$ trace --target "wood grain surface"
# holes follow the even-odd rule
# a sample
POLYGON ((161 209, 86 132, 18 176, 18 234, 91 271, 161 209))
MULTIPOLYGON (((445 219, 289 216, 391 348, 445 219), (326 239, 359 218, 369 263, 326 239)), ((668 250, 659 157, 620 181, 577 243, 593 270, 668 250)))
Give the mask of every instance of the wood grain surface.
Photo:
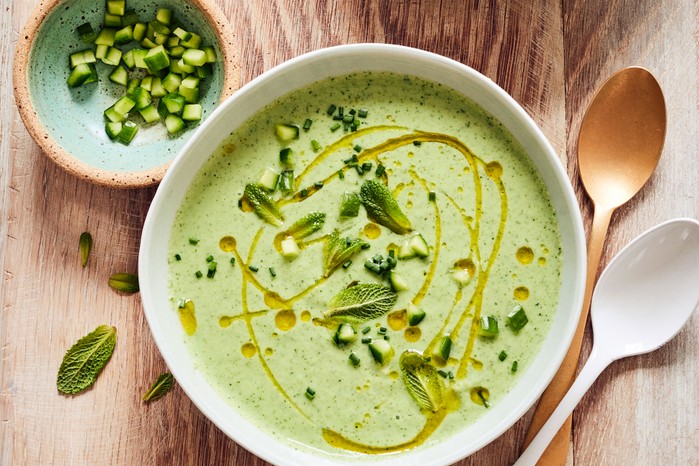
MULTIPOLYGON (((0 262, 2 269, 0 320, 0 465, 161 465, 260 465, 265 463, 231 441, 200 413, 179 388, 153 404, 143 404, 139 397, 166 368, 153 342, 137 295, 119 295, 106 285, 112 272, 135 272, 141 228, 155 189, 122 191, 91 185, 63 172, 42 154, 22 125, 12 97, 11 70, 13 52, 18 35, 39 0, 0 1, 0 262), (75 397, 60 396, 55 389, 56 372, 65 351, 76 340, 103 322, 118 327, 118 342, 114 355, 92 389, 75 397), (80 267, 78 237, 87 229, 96 242, 87 268, 80 267)), ((538 0, 413 0, 399 1, 377 0, 218 0, 219 5, 229 19, 241 52, 241 79, 243 83, 291 57, 329 45, 362 42, 383 42, 414 46, 450 57, 477 69, 505 89, 534 117, 567 167, 588 227, 592 209, 577 176, 576 139, 582 113, 599 85, 617 69, 631 64, 650 68, 665 90, 669 121, 666 146, 657 172, 640 194, 615 214, 602 260, 604 266, 621 247, 649 227, 676 216, 699 217, 699 123, 699 4, 691 0, 538 0)), ((614 363, 598 380, 575 412, 569 465, 640 465, 699 464, 699 317, 696 313, 685 328, 671 343, 654 353, 614 363)), ((458 465, 509 465, 517 458, 531 412, 499 438, 458 465)), ((589 352, 591 337, 588 332, 584 352, 589 352)))

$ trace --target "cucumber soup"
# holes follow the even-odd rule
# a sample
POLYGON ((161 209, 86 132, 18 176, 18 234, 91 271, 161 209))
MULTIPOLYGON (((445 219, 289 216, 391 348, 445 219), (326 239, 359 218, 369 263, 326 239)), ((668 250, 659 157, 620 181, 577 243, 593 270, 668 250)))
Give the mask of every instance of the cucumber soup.
POLYGON ((527 155, 504 127, 467 98, 441 85, 409 76, 385 73, 361 73, 327 79, 279 98, 235 130, 201 168, 179 209, 169 241, 169 279, 173 319, 182 320, 182 336, 196 364, 228 402, 270 434, 297 448, 324 452, 333 457, 364 457, 426 447, 447 437, 475 421, 504 397, 537 353, 551 325, 560 287, 561 255, 559 231, 549 195, 527 155))

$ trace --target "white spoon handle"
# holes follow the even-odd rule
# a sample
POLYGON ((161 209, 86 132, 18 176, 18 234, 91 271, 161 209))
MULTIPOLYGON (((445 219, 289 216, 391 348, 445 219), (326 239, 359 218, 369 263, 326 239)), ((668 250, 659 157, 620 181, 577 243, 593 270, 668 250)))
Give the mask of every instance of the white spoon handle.
POLYGON ((589 358, 575 381, 558 406, 525 451, 513 466, 534 466, 564 422, 577 405, 583 396, 601 373, 613 360, 609 355, 598 352, 596 346, 594 346, 589 358))

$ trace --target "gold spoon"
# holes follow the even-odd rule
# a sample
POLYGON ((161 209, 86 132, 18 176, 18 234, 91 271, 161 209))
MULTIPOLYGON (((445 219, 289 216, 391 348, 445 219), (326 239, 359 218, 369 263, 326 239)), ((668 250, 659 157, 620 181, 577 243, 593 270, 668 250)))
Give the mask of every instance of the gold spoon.
MULTIPOLYGON (((645 184, 658 164, 665 137, 666 127, 666 112, 664 99, 658 83, 648 70, 638 67, 630 67, 621 70, 608 79, 600 89, 589 106, 583 119, 578 140, 578 158, 581 181, 594 205, 593 221, 588 244, 587 279, 581 316, 572 343, 558 371, 540 399, 523 443, 526 448, 555 409, 574 381, 593 289, 605 240, 611 217, 616 208, 630 200, 645 184)), ((565 464, 569 447, 572 417, 568 417, 537 464, 561 466, 565 464)))

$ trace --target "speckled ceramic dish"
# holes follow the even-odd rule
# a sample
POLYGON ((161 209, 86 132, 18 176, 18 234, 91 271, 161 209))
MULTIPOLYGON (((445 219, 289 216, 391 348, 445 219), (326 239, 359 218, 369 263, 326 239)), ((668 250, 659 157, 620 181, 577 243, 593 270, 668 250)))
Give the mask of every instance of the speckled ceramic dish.
MULTIPOLYGON (((97 32, 101 28, 106 2, 90 0, 46 0, 37 6, 19 39, 15 56, 13 74, 15 98, 22 118, 29 132, 37 143, 52 160, 69 172, 88 181, 113 187, 128 188, 142 187, 158 183, 172 160, 189 138, 198 125, 194 124, 177 136, 169 136, 164 124, 140 125, 138 133, 129 146, 109 140, 106 134, 103 112, 125 93, 124 88, 109 81, 110 67, 100 62, 96 64, 100 82, 71 88, 66 83, 70 70, 68 64, 68 54, 90 47, 81 41, 76 31, 76 27, 88 21, 97 32)), ((234 92, 239 84, 238 56, 231 27, 213 0, 127 0, 127 8, 136 10, 141 21, 154 18, 157 8, 171 8, 183 25, 202 36, 202 43, 213 45, 219 60, 214 66, 214 74, 202 81, 200 102, 203 108, 203 119, 207 118, 219 103, 234 92)))

